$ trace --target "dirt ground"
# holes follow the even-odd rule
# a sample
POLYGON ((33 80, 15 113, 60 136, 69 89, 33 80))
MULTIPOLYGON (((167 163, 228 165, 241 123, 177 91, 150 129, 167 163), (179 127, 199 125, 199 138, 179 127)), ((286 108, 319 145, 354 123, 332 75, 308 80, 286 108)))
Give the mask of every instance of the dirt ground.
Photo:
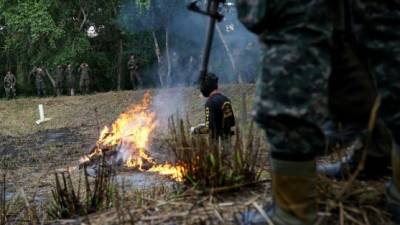
MULTIPOLYGON (((50 192, 50 188, 53 183, 53 172, 58 169, 76 166, 80 157, 85 154, 96 141, 103 126, 111 124, 127 107, 140 101, 146 91, 150 91, 154 97, 155 104, 160 111, 162 127, 165 127, 169 114, 181 113, 188 117, 193 124, 201 122, 204 116, 204 100, 194 88, 177 88, 176 89, 114 92, 104 93, 82 96, 51 98, 30 98, 7 101, 0 101, 0 172, 6 174, 6 200, 12 200, 16 193, 24 192, 29 200, 35 197, 35 201, 45 201, 50 192), (39 125, 34 123, 38 118, 38 104, 44 104, 45 116, 52 119, 50 121, 39 125), (162 110, 167 106, 169 110, 162 110)), ((233 102, 239 102, 239 97, 236 92, 240 89, 236 86, 222 87, 222 92, 232 97, 233 102)), ((241 87, 248 95, 248 104, 251 104, 254 86, 248 85, 241 87)), ((154 152, 156 156, 163 158, 162 153, 154 152)))
MULTIPOLYGON (((82 96, 38 99, 32 98, 9 101, 0 101, 0 174, 6 174, 6 200, 11 201, 16 193, 24 193, 28 200, 11 209, 12 213, 9 217, 20 218, 18 224, 30 224, 29 219, 24 219, 25 211, 20 210, 31 204, 38 204, 39 211, 44 215, 51 188, 54 182, 53 176, 54 170, 76 166, 80 157, 87 152, 97 139, 101 128, 109 124, 130 105, 139 102, 146 91, 130 92, 123 92, 113 92, 82 96), (34 124, 38 118, 37 105, 44 104, 46 117, 52 118, 49 122, 39 125, 34 124)), ((139 224, 235 224, 235 217, 239 211, 261 207, 263 202, 271 202, 269 181, 250 187, 243 188, 238 192, 213 196, 209 194, 190 193, 191 189, 175 195, 170 193, 164 198, 143 197, 145 203, 140 207, 132 207, 126 206, 124 210, 117 208, 95 214, 88 217, 61 221, 52 221, 48 223, 65 224, 131 224, 135 221, 139 224)), ((383 197, 383 183, 371 184, 360 181, 351 191, 349 201, 338 202, 335 200, 323 199, 318 203, 322 206, 318 216, 323 222, 318 224, 340 224, 339 220, 343 218, 349 224, 368 224, 368 218, 384 218, 379 224, 391 224, 387 221, 388 216, 380 211, 384 204, 383 197), (370 201, 371 197, 378 200, 370 201)), ((204 101, 192 87, 187 89, 149 90, 153 95, 159 112, 161 124, 159 128, 164 129, 169 114, 187 116, 193 125, 202 122, 204 114, 203 106, 204 101)), ((239 110, 241 100, 240 90, 246 93, 247 107, 246 116, 250 117, 249 113, 253 100, 252 96, 255 90, 254 85, 238 86, 222 86, 222 92, 231 97, 236 115, 240 117, 244 111, 239 110)), ((321 191, 333 195, 341 190, 345 183, 339 182, 323 186, 329 189, 321 191)), ((169 184, 168 179, 161 179, 139 174, 135 179, 150 181, 157 179, 162 183, 169 184)), ((152 152, 162 159, 162 152, 152 152)), ((157 133, 163 133, 158 129, 157 133)))

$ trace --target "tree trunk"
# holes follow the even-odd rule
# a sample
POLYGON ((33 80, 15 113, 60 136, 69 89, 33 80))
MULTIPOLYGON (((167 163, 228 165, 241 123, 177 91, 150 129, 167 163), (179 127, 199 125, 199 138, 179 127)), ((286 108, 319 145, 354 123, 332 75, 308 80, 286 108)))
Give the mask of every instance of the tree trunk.
MULTIPOLYGON (((17 57, 17 61, 13 63, 17 63, 16 64, 16 69, 15 73, 17 76, 17 88, 19 88, 18 92, 20 93, 24 92, 28 92, 32 90, 30 79, 28 72, 27 67, 28 64, 26 59, 25 58, 20 56, 21 57, 17 57)), ((10 65, 13 64, 12 60, 11 62, 10 60, 10 65)), ((8 68, 11 69, 11 67, 8 68)))
POLYGON ((123 54, 123 41, 121 37, 119 40, 119 50, 118 57, 117 74, 117 90, 119 91, 121 90, 122 74, 123 68, 122 64, 123 54))
POLYGON ((171 73, 172 72, 171 69, 172 69, 171 66, 170 52, 169 39, 169 26, 167 25, 165 29, 166 39, 166 50, 167 68, 167 75, 166 84, 168 87, 171 86, 172 82, 171 73))
POLYGON ((152 32, 155 48, 155 53, 157 57, 158 66, 158 70, 157 71, 161 87, 164 87, 165 85, 164 83, 162 71, 160 70, 161 66, 161 51, 159 45, 159 44, 155 31, 152 32))
POLYGON ((29 76, 27 77, 25 76, 24 71, 23 60, 19 59, 18 59, 16 63, 17 63, 15 74, 17 75, 17 85, 22 85, 19 87, 26 86, 27 86, 29 82, 29 76))

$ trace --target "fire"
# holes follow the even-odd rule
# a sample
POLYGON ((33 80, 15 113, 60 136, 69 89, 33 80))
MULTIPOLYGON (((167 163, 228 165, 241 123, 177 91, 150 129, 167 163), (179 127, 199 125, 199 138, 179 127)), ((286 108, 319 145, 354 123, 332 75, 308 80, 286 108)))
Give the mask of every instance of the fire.
POLYGON ((161 165, 156 165, 149 169, 149 172, 152 172, 167 176, 168 176, 178 181, 183 181, 183 177, 184 167, 180 166, 176 166, 169 164, 165 164, 161 165))
POLYGON ((149 140, 150 135, 154 130, 156 126, 156 117, 154 113, 149 110, 149 108, 151 101, 151 95, 148 93, 146 93, 141 103, 131 106, 128 110, 121 114, 117 120, 112 124, 111 128, 106 126, 102 131, 98 140, 97 144, 101 146, 112 146, 119 145, 123 141, 130 143, 134 147, 138 149, 143 149, 147 147, 149 140))
POLYGON ((103 154, 104 149, 112 149, 118 151, 118 159, 123 161, 128 168, 135 168, 144 171, 143 167, 146 162, 150 167, 147 171, 169 176, 177 181, 181 181, 183 177, 183 168, 179 166, 175 166, 167 163, 165 164, 157 164, 153 158, 146 151, 149 146, 152 134, 157 126, 156 114, 150 110, 151 101, 152 99, 150 93, 146 93, 142 101, 138 104, 133 105, 120 115, 113 124, 109 127, 106 126, 101 132, 98 140, 96 143, 96 148, 92 153, 81 158, 80 162, 85 163, 90 161, 92 157, 103 154))

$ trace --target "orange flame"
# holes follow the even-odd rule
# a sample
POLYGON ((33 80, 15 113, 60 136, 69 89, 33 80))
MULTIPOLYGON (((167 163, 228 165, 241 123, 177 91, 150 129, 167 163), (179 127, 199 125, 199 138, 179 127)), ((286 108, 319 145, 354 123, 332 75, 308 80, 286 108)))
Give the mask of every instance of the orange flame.
POLYGON ((156 165, 149 169, 148 171, 150 172, 157 173, 162 175, 167 176, 177 181, 183 181, 183 177, 184 167, 175 165, 172 165, 167 163, 167 164, 160 165, 156 165))
POLYGON ((82 157, 80 161, 83 163, 90 161, 93 156, 102 154, 101 147, 106 147, 108 148, 117 146, 118 154, 122 159, 127 167, 142 170, 144 161, 148 162, 152 165, 148 171, 168 176, 178 181, 181 181, 183 177, 183 168, 179 166, 174 166, 170 164, 158 164, 147 154, 146 149, 148 149, 151 137, 157 125, 155 113, 150 110, 150 105, 152 99, 150 93, 146 92, 141 102, 128 108, 124 113, 122 113, 110 127, 104 127, 97 142, 98 148, 92 154, 82 157))
POLYGON ((149 111, 149 107, 151 102, 151 95, 148 93, 146 93, 141 103, 131 106, 128 110, 121 114, 117 120, 112 124, 111 128, 105 127, 102 131, 98 140, 97 144, 103 146, 114 146, 119 145, 121 141, 125 141, 131 144, 138 149, 143 149, 147 147, 149 140, 150 135, 156 127, 156 117, 154 113, 149 111))

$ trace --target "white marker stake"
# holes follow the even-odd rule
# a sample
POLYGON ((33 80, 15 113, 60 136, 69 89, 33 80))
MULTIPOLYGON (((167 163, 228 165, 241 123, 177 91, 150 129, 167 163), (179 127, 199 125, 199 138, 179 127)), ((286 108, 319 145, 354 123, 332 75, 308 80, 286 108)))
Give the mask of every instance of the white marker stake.
POLYGON ((38 106, 39 114, 39 118, 40 116, 39 120, 36 121, 37 126, 38 125, 44 122, 48 122, 47 121, 51 120, 51 118, 45 118, 44 112, 44 108, 42 104, 39 104, 38 106))

